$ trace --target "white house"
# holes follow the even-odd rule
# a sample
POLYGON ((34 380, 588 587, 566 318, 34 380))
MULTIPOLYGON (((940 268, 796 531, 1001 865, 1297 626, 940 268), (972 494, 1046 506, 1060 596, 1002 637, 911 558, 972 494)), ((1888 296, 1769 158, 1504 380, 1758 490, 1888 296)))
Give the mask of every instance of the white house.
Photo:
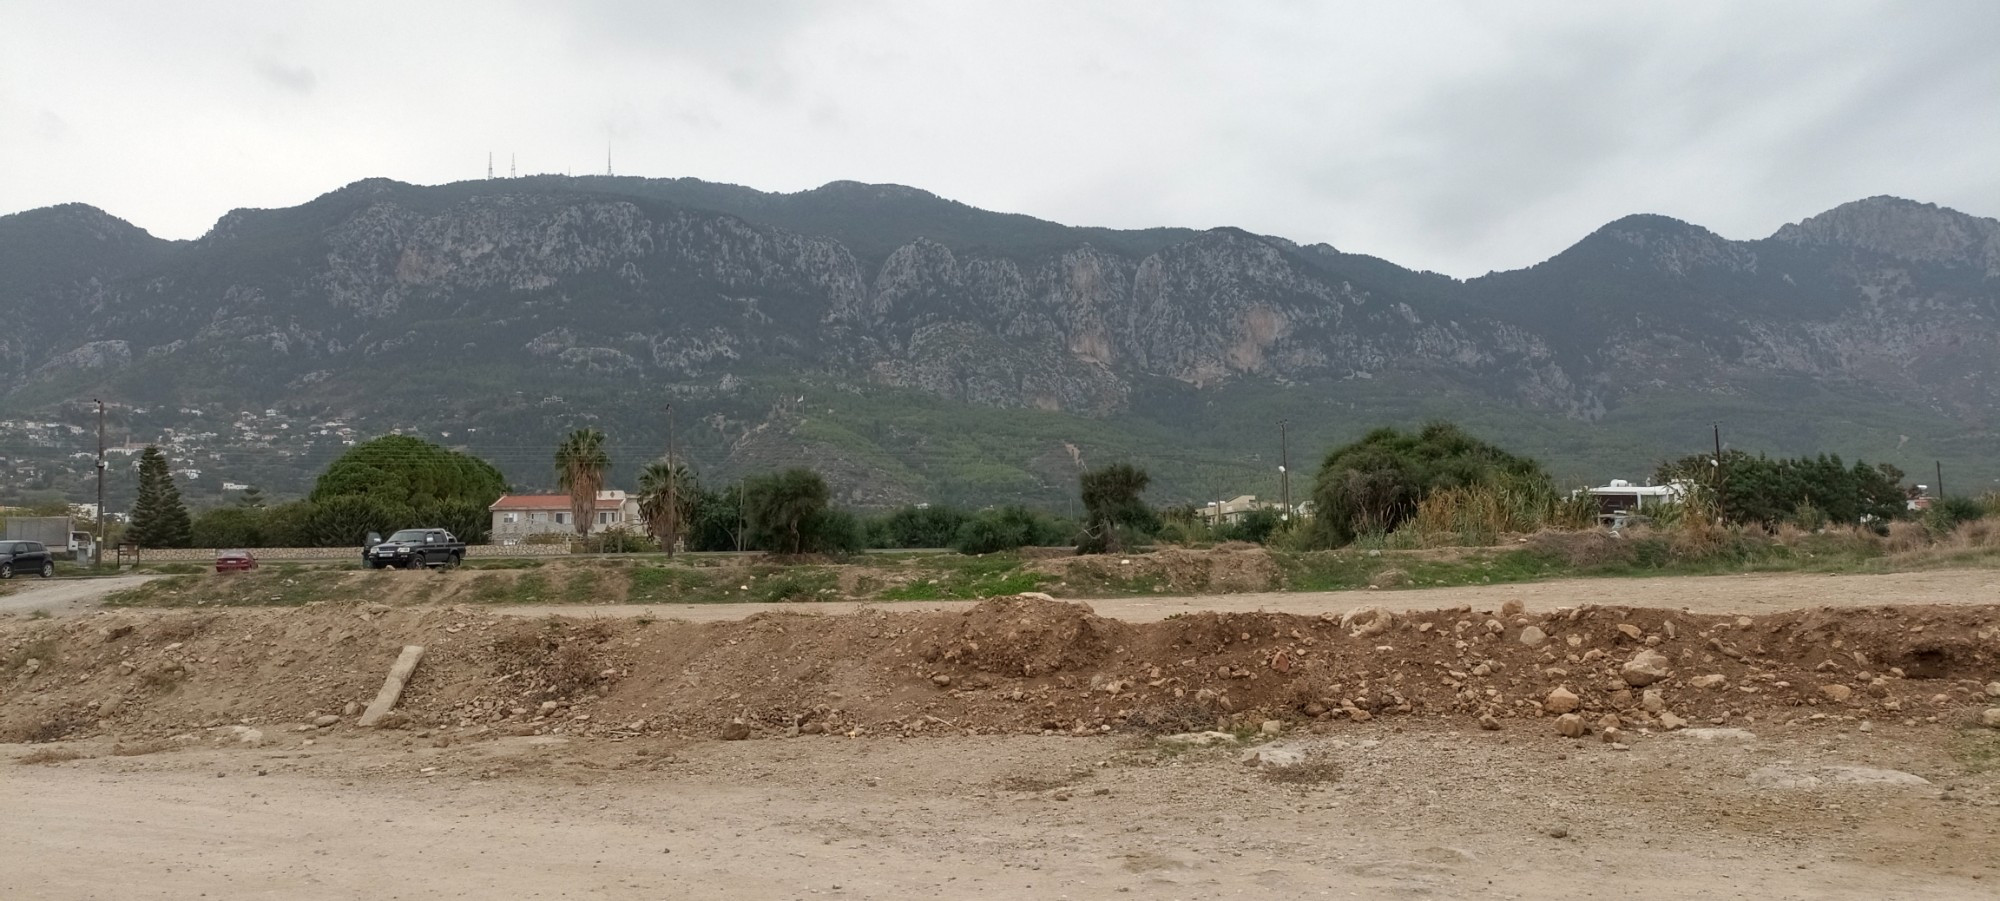
MULTIPOLYGON (((549 534, 576 535, 570 495, 565 494, 504 495, 488 507, 492 517, 491 543, 498 545, 517 545, 530 535, 549 534)), ((588 533, 597 534, 621 528, 637 531, 643 528, 637 498, 619 490, 605 490, 598 493, 588 533)))
POLYGON ((1624 479, 1612 479, 1606 486, 1590 488, 1587 493, 1596 499, 1600 517, 1608 517, 1624 514, 1644 514, 1663 506, 1678 503, 1686 496, 1688 483, 1677 481, 1658 486, 1634 484, 1624 479))

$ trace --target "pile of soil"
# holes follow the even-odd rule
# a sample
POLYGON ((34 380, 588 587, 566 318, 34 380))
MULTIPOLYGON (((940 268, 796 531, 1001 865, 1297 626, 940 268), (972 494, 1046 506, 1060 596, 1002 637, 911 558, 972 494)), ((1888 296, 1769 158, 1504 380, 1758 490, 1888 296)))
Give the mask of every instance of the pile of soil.
POLYGON ((499 734, 716 735, 1178 731, 1275 719, 1337 723, 1449 718, 1555 734, 1551 717, 1570 708, 1592 728, 1653 729, 1760 722, 1965 721, 1989 703, 1984 685, 2000 676, 2000 606, 1845 608, 1738 617, 1598 605, 1530 615, 1513 610, 1350 611, 1347 617, 1201 612, 1141 625, 1099 617, 1084 605, 1024 594, 953 612, 765 613, 741 621, 698 624, 643 619, 519 620, 466 605, 393 608, 380 604, 195 612, 111 611, 73 619, 0 623, 0 741, 46 741, 102 734, 156 738, 224 725, 309 732, 320 717, 346 728, 405 644, 428 648, 400 708, 402 724, 449 740, 499 734))

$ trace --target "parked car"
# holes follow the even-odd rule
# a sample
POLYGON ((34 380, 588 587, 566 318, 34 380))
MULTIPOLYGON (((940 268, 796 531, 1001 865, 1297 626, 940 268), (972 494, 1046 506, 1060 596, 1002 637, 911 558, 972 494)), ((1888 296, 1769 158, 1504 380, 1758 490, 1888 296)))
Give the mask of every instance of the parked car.
POLYGON ((36 573, 44 579, 54 575, 53 556, 46 546, 39 541, 7 540, 0 542, 0 579, 10 579, 17 573, 36 573))
POLYGON ((466 545, 446 530, 433 528, 399 530, 382 541, 372 532, 362 554, 364 566, 368 568, 400 568, 417 569, 433 566, 449 568, 459 566, 466 552, 466 545))
POLYGON ((219 573, 233 571, 247 571, 256 569, 258 565, 256 560, 252 554, 245 550, 225 550, 218 552, 215 563, 215 571, 219 573))

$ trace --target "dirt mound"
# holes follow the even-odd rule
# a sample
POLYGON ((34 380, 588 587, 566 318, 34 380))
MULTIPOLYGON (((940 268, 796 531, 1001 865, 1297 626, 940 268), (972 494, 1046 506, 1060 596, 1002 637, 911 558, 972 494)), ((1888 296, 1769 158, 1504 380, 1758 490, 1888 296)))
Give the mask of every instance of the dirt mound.
POLYGON ((754 734, 1097 731, 1254 722, 1262 718, 1363 722, 1385 717, 1446 717, 1530 726, 1553 736, 1555 713, 1575 712, 1593 728, 1670 729, 1681 725, 1924 719, 1951 723, 1977 714, 1984 684, 2000 671, 2000 606, 1827 609, 1738 618, 1657 609, 1591 606, 1539 614, 1459 608, 1367 617, 1192 613, 1145 625, 1105 620, 1085 606, 1032 595, 997 599, 958 612, 775 613, 718 623, 506 618, 473 606, 392 608, 380 604, 168 613, 117 611, 73 619, 0 624, 0 740, 46 741, 102 733, 139 739, 228 726, 311 733, 316 717, 338 716, 369 699, 403 644, 428 647, 402 707, 410 725, 446 740, 533 733, 714 735, 731 722, 754 734), (1566 690, 1561 707, 1546 702, 1557 687, 1566 690), (1642 654, 1646 679, 1629 674, 1642 654))

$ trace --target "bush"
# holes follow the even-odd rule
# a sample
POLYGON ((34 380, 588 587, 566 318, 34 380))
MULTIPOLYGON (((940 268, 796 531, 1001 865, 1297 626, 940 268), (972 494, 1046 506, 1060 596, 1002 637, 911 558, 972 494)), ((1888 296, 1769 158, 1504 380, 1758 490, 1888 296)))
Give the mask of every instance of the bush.
MULTIPOLYGON (((1344 545, 1369 532, 1392 533, 1418 513, 1421 505, 1437 491, 1485 486, 1505 491, 1511 498, 1480 518, 1480 528, 1495 526, 1499 514, 1532 502, 1539 510, 1553 507, 1554 491, 1539 463, 1478 440, 1449 423, 1434 423, 1413 434, 1391 428, 1377 429, 1358 441, 1331 451, 1320 468, 1312 493, 1317 514, 1312 528, 1326 546, 1344 545)), ((1433 514, 1443 521, 1458 521, 1457 512, 1440 509, 1433 514)), ((1516 530, 1532 529, 1538 522, 1517 524, 1516 530)))
POLYGON ((951 546, 959 531, 970 517, 964 512, 948 506, 905 506, 885 515, 866 519, 863 524, 867 546, 875 548, 942 548, 951 546))
POLYGON ((963 554, 986 554, 1032 546, 1052 546, 1068 542, 1075 534, 1075 528, 1066 521, 1016 505, 982 510, 964 523, 948 545, 963 554))
MULTIPOLYGON (((622 529, 614 529, 605 532, 591 535, 578 543, 584 553, 612 554, 639 553, 659 550, 658 544, 649 536, 622 529)), ((567 534, 556 537, 568 539, 567 534)))

